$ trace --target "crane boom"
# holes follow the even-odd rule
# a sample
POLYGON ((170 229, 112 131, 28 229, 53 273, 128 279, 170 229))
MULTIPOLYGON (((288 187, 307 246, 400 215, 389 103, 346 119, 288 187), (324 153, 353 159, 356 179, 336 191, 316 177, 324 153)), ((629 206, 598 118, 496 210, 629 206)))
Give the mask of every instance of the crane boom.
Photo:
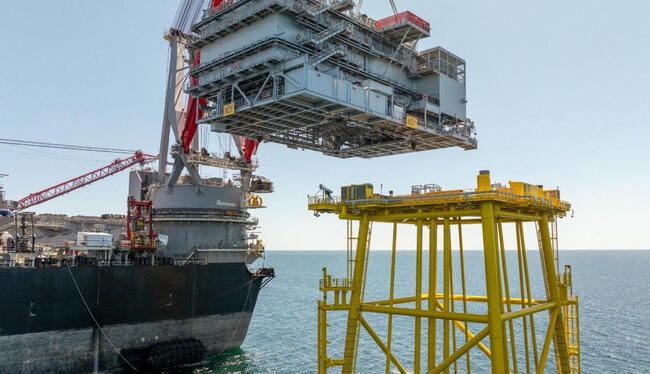
POLYGON ((141 151, 137 151, 134 155, 124 159, 117 159, 110 164, 98 169, 35 193, 30 194, 18 201, 16 210, 23 210, 65 194, 117 173, 137 164, 143 165, 157 160, 158 156, 151 155, 142 153, 141 151))

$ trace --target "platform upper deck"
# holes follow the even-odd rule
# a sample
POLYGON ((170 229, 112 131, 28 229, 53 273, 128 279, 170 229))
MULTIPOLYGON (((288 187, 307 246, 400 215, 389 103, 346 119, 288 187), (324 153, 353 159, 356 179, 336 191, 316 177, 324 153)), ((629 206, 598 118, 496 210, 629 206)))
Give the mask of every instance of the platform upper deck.
POLYGON ((559 198, 559 190, 545 190, 540 186, 511 181, 508 187, 498 184, 489 184, 489 173, 486 182, 484 174, 480 174, 477 189, 434 191, 418 194, 388 196, 376 194, 363 199, 347 200, 334 196, 308 196, 308 209, 320 213, 331 213, 353 215, 361 215, 366 213, 375 217, 389 214, 393 217, 397 214, 409 215, 420 212, 434 216, 480 216, 480 203, 489 202, 495 203, 500 211, 532 220, 541 214, 548 214, 556 216, 565 216, 571 209, 570 203, 559 198))

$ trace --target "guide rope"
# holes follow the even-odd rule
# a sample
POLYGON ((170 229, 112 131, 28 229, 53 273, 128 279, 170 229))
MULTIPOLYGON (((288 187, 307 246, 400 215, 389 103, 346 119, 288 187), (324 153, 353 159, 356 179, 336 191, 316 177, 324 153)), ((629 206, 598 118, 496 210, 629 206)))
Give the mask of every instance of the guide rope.
POLYGON ((111 339, 108 337, 99 324, 88 305, 82 293, 72 272, 68 263, 66 263, 66 266, 76 289, 85 307, 98 329, 102 335, 108 342, 116 354, 132 369, 137 372, 139 371, 132 365, 121 353, 113 343, 111 339))

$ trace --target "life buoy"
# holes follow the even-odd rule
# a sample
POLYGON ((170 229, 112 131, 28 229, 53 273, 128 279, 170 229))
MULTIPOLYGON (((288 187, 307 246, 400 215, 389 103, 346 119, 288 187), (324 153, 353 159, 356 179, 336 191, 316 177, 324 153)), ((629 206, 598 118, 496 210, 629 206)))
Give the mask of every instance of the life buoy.
POLYGON ((248 205, 252 207, 258 207, 262 206, 262 202, 263 202, 262 198, 258 195, 252 194, 248 199, 248 205))

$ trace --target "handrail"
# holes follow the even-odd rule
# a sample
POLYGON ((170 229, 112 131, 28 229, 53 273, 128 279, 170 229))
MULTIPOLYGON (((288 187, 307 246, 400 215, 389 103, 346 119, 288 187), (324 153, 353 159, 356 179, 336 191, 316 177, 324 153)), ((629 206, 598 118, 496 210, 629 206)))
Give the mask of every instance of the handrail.
POLYGON ((308 204, 313 205, 324 204, 339 205, 382 204, 390 204, 416 202, 421 203, 431 202, 434 203, 458 200, 459 197, 469 201, 475 200, 475 198, 502 198, 512 200, 516 202, 522 202, 531 203, 538 206, 566 210, 570 210, 570 205, 568 202, 553 198, 541 197, 530 195, 519 195, 513 192, 509 192, 496 190, 484 191, 478 191, 474 190, 469 192, 437 192, 433 194, 394 196, 390 197, 386 196, 376 195, 370 198, 354 200, 347 200, 341 201, 340 197, 334 197, 330 198, 319 196, 308 196, 308 204))

